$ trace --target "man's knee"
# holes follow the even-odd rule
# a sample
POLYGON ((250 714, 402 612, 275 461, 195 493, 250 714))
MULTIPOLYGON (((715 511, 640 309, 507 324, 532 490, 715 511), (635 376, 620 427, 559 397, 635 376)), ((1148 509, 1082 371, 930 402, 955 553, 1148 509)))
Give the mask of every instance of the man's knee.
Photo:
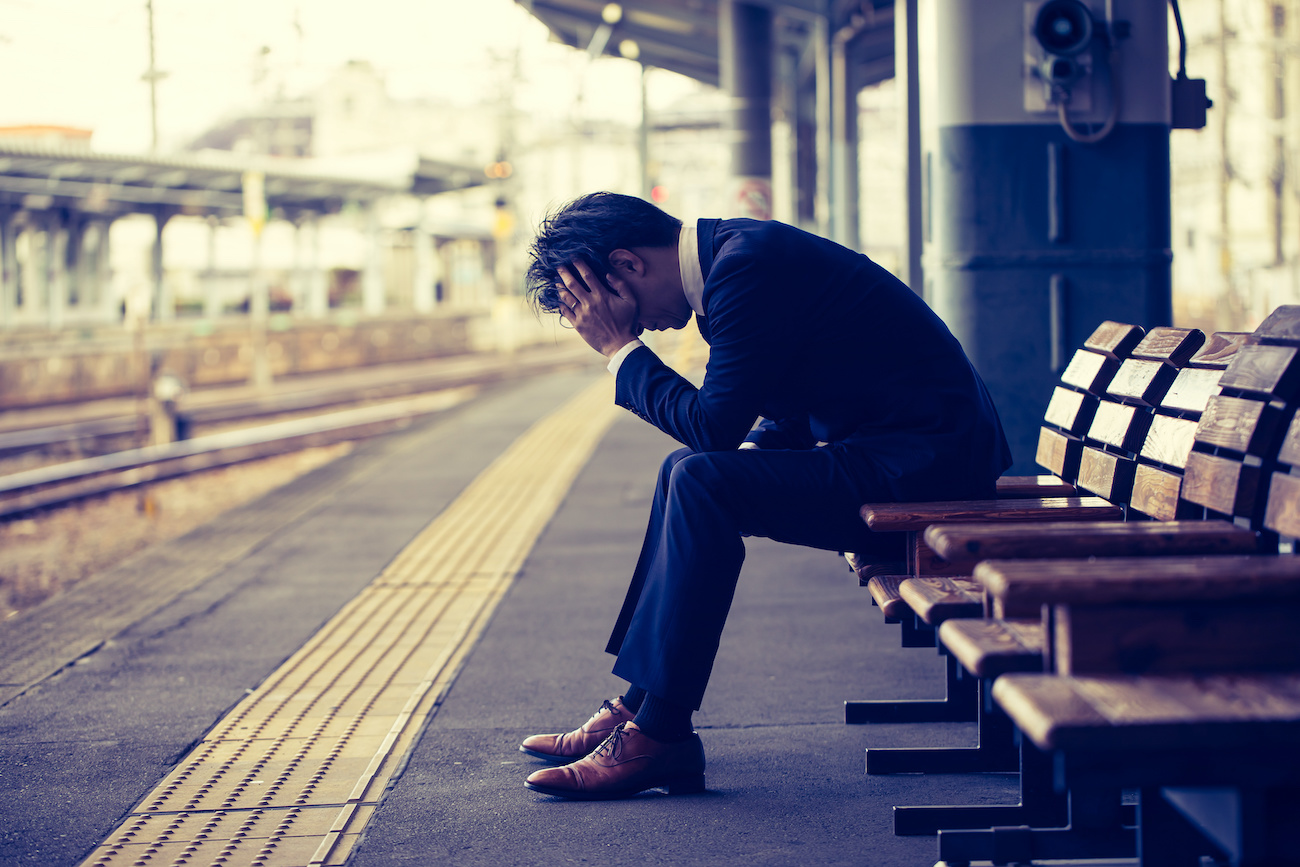
POLYGON ((670 471, 670 489, 679 493, 688 490, 695 492, 709 492, 715 494, 720 494, 725 483, 711 455, 707 453, 697 453, 687 449, 673 453, 676 458, 670 471))

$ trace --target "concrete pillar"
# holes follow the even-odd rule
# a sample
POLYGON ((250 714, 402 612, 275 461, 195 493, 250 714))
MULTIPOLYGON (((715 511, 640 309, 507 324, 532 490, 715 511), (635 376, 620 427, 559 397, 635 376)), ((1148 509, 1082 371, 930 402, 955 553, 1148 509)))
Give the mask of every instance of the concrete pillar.
POLYGON ((308 220, 311 230, 311 245, 308 266, 307 314, 314 318, 323 318, 329 313, 329 305, 327 275, 322 266, 321 251, 322 222, 319 215, 312 215, 308 220))
POLYGON ((433 237, 417 226, 413 231, 414 257, 415 261, 413 295, 413 307, 416 313, 426 314, 432 312, 436 306, 433 237))
POLYGON ((825 15, 815 18, 813 30, 813 40, 815 71, 814 147, 815 151, 815 200, 814 205, 817 233, 827 237, 832 235, 831 205, 833 184, 832 167, 831 37, 830 24, 825 15))
POLYGON ((249 277, 249 320, 252 357, 250 384, 260 389, 268 388, 273 383, 268 352, 269 288, 262 269, 262 231, 253 230, 249 277))
POLYGON ((168 321, 174 318, 174 306, 171 298, 167 296, 165 284, 163 237, 165 226, 174 213, 164 209, 158 209, 153 212, 155 224, 155 236, 151 258, 152 318, 156 321, 168 321))
POLYGON ((17 309, 17 293, 16 228, 15 221, 16 209, 4 208, 0 210, 0 327, 7 328, 14 326, 17 309))
POLYGON ((96 297, 91 277, 93 256, 86 251, 87 236, 92 224, 90 217, 82 212, 73 215, 67 251, 67 265, 71 279, 69 295, 70 302, 82 315, 93 309, 96 297))
POLYGON ((303 215, 297 215, 291 220, 294 228, 293 239, 293 249, 288 288, 292 305, 291 310, 293 317, 301 317, 306 313, 307 303, 308 287, 303 265, 303 253, 304 237, 303 226, 305 221, 303 215))
POLYGON ((99 222, 100 230, 98 234, 95 258, 95 273, 94 277, 97 287, 97 304, 102 315, 106 318, 115 319, 117 315, 117 306, 120 300, 112 294, 111 237, 112 219, 105 219, 99 222))
POLYGON ((771 117, 773 42, 772 12, 770 8, 733 0, 722 0, 719 4, 719 40, 721 80, 731 102, 728 128, 732 137, 731 190, 729 208, 735 215, 764 219, 772 218, 772 130, 771 117))
POLYGON ((924 296, 925 288, 922 262, 923 232, 922 164, 917 10, 919 0, 895 0, 894 8, 895 46, 895 74, 900 113, 900 130, 906 171, 905 190, 906 247, 903 262, 904 271, 902 278, 915 292, 924 296))
POLYGON ((857 251, 861 246, 858 215, 859 184, 858 155, 859 144, 857 99, 859 88, 849 58, 851 43, 856 34, 850 27, 832 37, 831 54, 831 85, 832 115, 831 120, 832 240, 857 251))
POLYGON ((49 212, 44 223, 44 230, 46 237, 44 263, 45 272, 47 325, 52 330, 59 330, 64 326, 67 310, 69 285, 67 263, 67 248, 69 237, 69 229, 64 218, 60 212, 49 212))
POLYGON ((204 317, 209 320, 219 318, 222 314, 222 303, 216 271, 217 247, 217 235, 221 225, 221 219, 215 216, 209 216, 206 221, 207 227, 206 262, 202 277, 202 286, 204 303, 203 310, 204 317))
POLYGON ((787 223, 798 224, 798 203, 799 199, 798 178, 798 68, 797 55, 790 50, 776 52, 774 59, 775 74, 773 91, 772 140, 773 218, 787 223))
POLYGON ((383 314, 386 304, 381 261, 382 252, 380 242, 380 226, 375 202, 368 202, 366 206, 366 225, 367 241, 366 258, 362 275, 362 290, 363 310, 366 315, 378 315, 383 314))
POLYGON ((1050 57, 1027 69, 1023 58, 1043 54, 1024 0, 922 0, 919 11, 920 66, 925 69, 923 140, 930 178, 928 191, 931 240, 926 244, 927 300, 952 329, 983 376, 1000 411, 1016 460, 1013 473, 1033 471, 1038 428, 1061 367, 1101 321, 1110 319, 1153 328, 1171 321, 1170 260, 1169 82, 1166 5, 1156 2, 1113 4, 1121 12, 1129 35, 1113 40, 1118 59, 1106 49, 1106 0, 1087 0, 1093 35, 1078 55, 1050 57), (1073 93, 1064 113, 1032 69, 1056 76, 1085 60, 1093 66, 1090 77, 1067 84, 1073 93))

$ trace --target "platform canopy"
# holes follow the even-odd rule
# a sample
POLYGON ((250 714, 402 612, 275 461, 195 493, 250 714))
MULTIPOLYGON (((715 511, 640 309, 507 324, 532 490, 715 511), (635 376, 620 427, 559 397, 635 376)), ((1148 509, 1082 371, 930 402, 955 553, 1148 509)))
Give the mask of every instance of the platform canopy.
MULTIPOLYGON (((627 40, 635 44, 635 59, 646 65, 670 70, 711 85, 720 85, 718 0, 629 0, 611 4, 600 0, 518 0, 519 4, 548 26, 556 40, 580 49, 615 56, 629 56, 623 49, 627 40)), ((813 21, 824 17, 832 34, 846 27, 857 27, 857 34, 850 46, 850 61, 856 68, 858 85, 865 86, 893 77, 893 0, 745 0, 753 5, 770 6, 778 15, 777 42, 802 51, 811 39, 813 21)))
POLYGON ((62 208, 114 217, 129 213, 164 211, 201 216, 234 216, 244 213, 244 178, 251 174, 261 174, 268 209, 288 216, 308 212, 319 214, 337 213, 347 202, 370 202, 385 196, 405 194, 421 196, 483 184, 482 172, 463 166, 419 158, 398 174, 361 178, 322 173, 283 160, 208 153, 164 157, 99 153, 82 148, 0 140, 0 204, 37 211, 62 208))

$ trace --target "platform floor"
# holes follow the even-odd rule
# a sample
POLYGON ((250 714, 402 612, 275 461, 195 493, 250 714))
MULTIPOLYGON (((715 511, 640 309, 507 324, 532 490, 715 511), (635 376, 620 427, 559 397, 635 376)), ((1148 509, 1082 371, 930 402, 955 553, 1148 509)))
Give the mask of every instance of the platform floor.
MULTIPOLYGON (((746 566, 708 695, 696 721, 709 759, 707 794, 672 798, 653 791, 625 802, 573 803, 528 792, 521 783, 536 764, 516 750, 522 736, 576 726, 620 687, 602 650, 640 542, 657 464, 675 444, 634 416, 620 413, 560 505, 445 696, 379 801, 346 863, 357 865, 610 863, 931 866, 936 850, 933 838, 895 838, 890 807, 897 804, 1005 802, 1015 790, 1008 775, 866 777, 864 746, 956 746, 974 740, 970 724, 845 726, 845 698, 937 697, 943 668, 933 651, 899 648, 897 627, 886 625, 836 554, 750 539, 746 566)), ((605 373, 570 371, 493 389, 469 405, 381 439, 202 529, 98 578, 63 599, 0 627, 0 865, 79 865, 219 721, 377 576, 479 473, 531 425, 605 373), (80 646, 40 637, 79 630, 80 646), (104 607, 122 612, 117 620, 93 616, 104 607)))

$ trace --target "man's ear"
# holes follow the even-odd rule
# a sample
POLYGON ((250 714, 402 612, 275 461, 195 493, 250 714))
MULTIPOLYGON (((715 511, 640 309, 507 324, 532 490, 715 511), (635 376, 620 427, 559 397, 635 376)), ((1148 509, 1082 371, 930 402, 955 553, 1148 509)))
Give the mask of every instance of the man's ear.
POLYGON ((643 259, 631 251, 619 247, 611 252, 608 259, 611 268, 619 277, 638 276, 645 276, 645 263, 643 259))

